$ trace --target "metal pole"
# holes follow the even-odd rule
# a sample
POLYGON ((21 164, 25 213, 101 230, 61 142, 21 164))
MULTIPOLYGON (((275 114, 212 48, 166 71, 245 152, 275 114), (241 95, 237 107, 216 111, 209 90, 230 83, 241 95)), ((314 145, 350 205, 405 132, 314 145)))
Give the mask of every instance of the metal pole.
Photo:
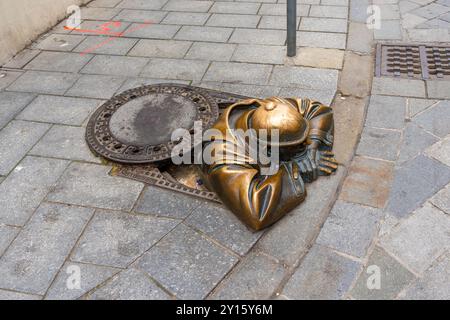
POLYGON ((287 56, 292 57, 296 55, 296 31, 297 9, 297 0, 287 0, 287 56))

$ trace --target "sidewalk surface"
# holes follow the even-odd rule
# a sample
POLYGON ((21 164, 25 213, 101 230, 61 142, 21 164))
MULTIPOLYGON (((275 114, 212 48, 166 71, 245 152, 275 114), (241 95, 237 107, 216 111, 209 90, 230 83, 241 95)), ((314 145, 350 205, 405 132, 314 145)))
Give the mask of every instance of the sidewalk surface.
POLYGON ((0 274, 0 299, 300 299, 380 299, 409 298, 450 299, 450 120, 450 82, 379 78, 373 78, 374 43, 380 41, 450 42, 450 0, 373 0, 381 11, 381 29, 369 30, 366 25, 369 0, 298 0, 298 56, 286 59, 285 0, 95 0, 81 10, 81 31, 64 29, 65 20, 0 68, 0 274), (309 194, 305 202, 273 227, 253 234, 224 207, 108 174, 111 167, 92 155, 83 139, 88 116, 107 99, 127 89, 158 82, 177 82, 259 97, 275 95, 309 97, 334 106, 336 126, 335 154, 341 165, 337 173, 307 186, 309 194), (101 28, 106 32, 124 32, 119 36, 97 35, 88 30, 101 28), (81 275, 80 287, 75 279, 81 275))

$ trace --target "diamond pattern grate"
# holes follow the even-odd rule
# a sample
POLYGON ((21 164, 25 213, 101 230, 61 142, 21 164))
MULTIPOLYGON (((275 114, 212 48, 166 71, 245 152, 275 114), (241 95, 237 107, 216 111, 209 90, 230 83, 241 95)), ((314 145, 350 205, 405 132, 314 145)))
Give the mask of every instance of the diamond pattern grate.
POLYGON ((386 76, 404 78, 432 80, 433 79, 450 79, 450 46, 444 46, 417 45, 409 44, 393 45, 391 44, 378 44, 377 48, 376 63, 376 77, 386 76))

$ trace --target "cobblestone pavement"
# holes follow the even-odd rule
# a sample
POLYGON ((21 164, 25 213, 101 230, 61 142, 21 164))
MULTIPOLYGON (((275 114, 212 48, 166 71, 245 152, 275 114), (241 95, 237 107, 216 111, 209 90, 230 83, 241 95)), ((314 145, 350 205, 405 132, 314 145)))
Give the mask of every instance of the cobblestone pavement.
MULTIPOLYGON (((400 299, 450 299, 450 293, 450 132, 450 100, 450 81, 427 81, 378 77, 373 79, 371 94, 364 126, 358 146, 338 198, 315 243, 284 288, 283 294, 288 298, 400 299), (380 286, 374 289, 374 277, 379 272, 380 286)), ((450 13, 450 2, 445 0, 432 1, 428 0, 397 1, 393 0, 374 0, 381 10, 381 28, 373 31, 375 40, 385 42, 417 41, 424 42, 450 42, 449 24, 445 22, 450 13)), ((350 40, 353 30, 363 29, 352 25, 354 21, 365 22, 364 15, 350 15, 350 40)), ((353 1, 351 13, 358 12, 353 1)))
MULTIPOLYGON (((109 21, 120 21, 109 28, 125 34, 109 39, 87 32, 65 30, 63 21, 0 69, 0 256, 0 299, 112 299, 333 298, 448 298, 449 236, 450 128, 447 123, 450 110, 449 83, 375 78, 370 92, 373 57, 373 40, 392 40, 395 28, 373 33, 366 27, 368 0, 298 0, 298 56, 285 59, 285 0, 214 1, 178 0, 95 0, 82 10, 81 30, 94 29, 109 21), (257 233, 251 232, 223 207, 107 174, 112 169, 90 153, 84 141, 85 124, 89 116, 103 101, 124 90, 144 84, 169 81, 196 85, 260 97, 274 95, 311 97, 334 106, 336 116, 336 155, 342 167, 335 176, 320 179, 309 187, 307 201, 270 229, 257 233), (380 290, 367 290, 365 269, 372 265, 378 266, 382 273, 380 290), (81 275, 81 288, 73 287, 72 279, 79 270, 81 275), (353 154, 361 132, 361 139, 354 158, 353 154)), ((384 23, 399 25, 401 37, 413 37, 424 30, 433 34, 433 29, 406 28, 408 13, 423 17, 427 11, 440 11, 440 15, 424 17, 430 23, 436 19, 446 21, 442 7, 450 7, 447 1, 375 1, 389 17, 384 23)))

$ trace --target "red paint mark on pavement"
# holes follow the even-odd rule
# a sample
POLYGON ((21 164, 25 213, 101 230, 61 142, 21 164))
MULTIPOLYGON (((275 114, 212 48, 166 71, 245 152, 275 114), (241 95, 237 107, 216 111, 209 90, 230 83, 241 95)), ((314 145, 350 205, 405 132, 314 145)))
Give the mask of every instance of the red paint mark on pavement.
POLYGON ((99 35, 106 35, 110 36, 105 40, 94 46, 87 49, 79 54, 83 55, 90 53, 113 41, 118 38, 122 37, 126 34, 143 28, 153 23, 152 21, 147 21, 134 27, 122 32, 111 32, 111 28, 117 28, 121 26, 121 22, 114 22, 110 21, 101 25, 99 29, 87 29, 73 28, 65 26, 64 25, 64 29, 69 30, 75 31, 83 33, 91 33, 99 35))

